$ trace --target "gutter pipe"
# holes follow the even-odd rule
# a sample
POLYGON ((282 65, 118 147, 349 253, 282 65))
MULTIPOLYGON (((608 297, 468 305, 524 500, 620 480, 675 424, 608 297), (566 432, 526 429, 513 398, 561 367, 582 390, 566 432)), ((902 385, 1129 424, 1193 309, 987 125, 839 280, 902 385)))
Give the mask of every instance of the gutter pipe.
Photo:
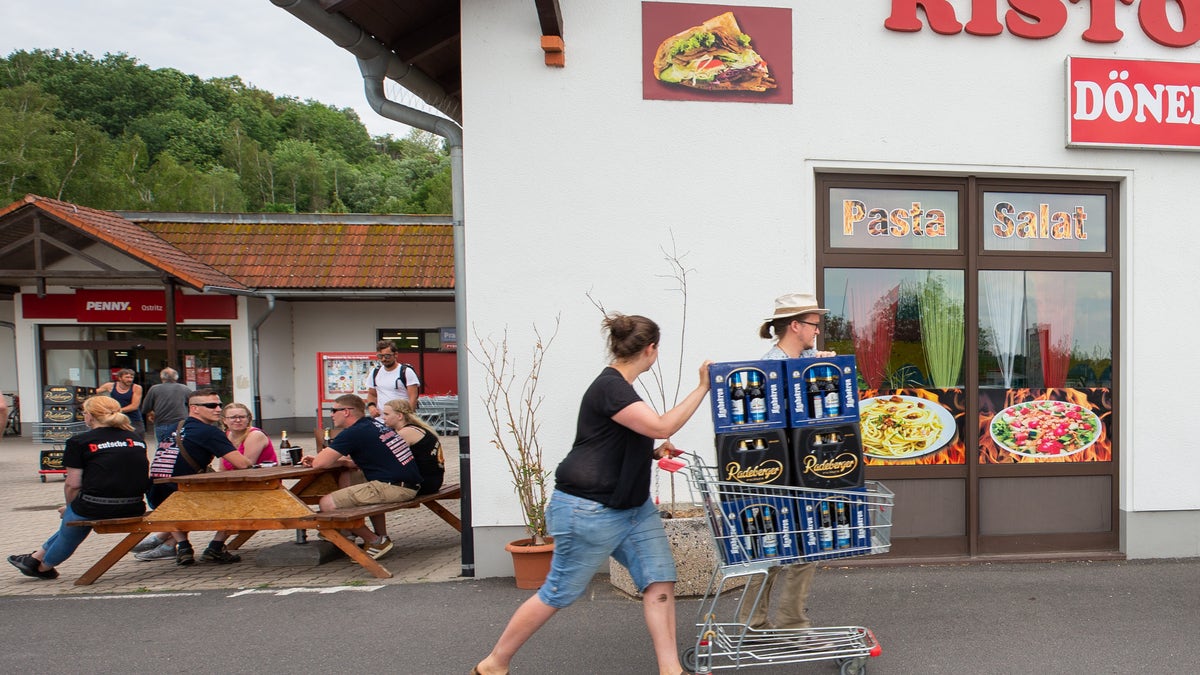
POLYGON ((268 293, 266 297, 268 304, 267 310, 253 325, 251 330, 252 346, 252 381, 254 386, 253 407, 254 419, 261 424, 262 419, 261 392, 259 384, 260 362, 260 347, 259 330, 261 326, 273 313, 276 308, 276 299, 274 295, 268 293))
MULTIPOLYGON (((452 215, 455 287, 454 291, 456 332, 466 334, 464 208, 465 192, 463 174, 463 132, 460 106, 435 81, 401 60, 389 49, 339 14, 327 12, 317 0, 270 0, 277 6, 285 10, 357 57, 368 103, 381 116, 444 137, 449 147, 452 173, 452 215), (387 98, 384 88, 384 77, 395 81, 433 107, 447 114, 453 121, 397 103, 387 98)), ((461 577, 475 577, 471 489, 468 375, 468 355, 465 343, 460 335, 456 355, 459 414, 459 455, 462 496, 461 577)))

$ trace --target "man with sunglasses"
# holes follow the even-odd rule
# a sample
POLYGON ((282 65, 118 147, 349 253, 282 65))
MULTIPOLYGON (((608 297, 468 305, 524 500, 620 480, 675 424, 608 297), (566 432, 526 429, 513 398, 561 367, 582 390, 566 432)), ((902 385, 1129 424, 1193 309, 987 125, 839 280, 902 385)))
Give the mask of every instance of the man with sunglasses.
MULTIPOLYGON (((334 427, 342 430, 315 456, 305 456, 302 460, 303 465, 324 468, 339 466, 360 471, 342 471, 338 478, 340 489, 321 497, 319 503, 322 511, 366 505, 410 500, 417 494, 422 478, 416 460, 405 440, 394 430, 377 420, 365 416, 365 404, 358 395, 348 394, 336 398, 330 414, 334 427)), ((374 559, 378 559, 394 547, 386 532, 385 515, 371 516, 374 532, 365 525, 352 531, 364 540, 364 551, 374 559)))
POLYGON ((387 401, 406 396, 414 411, 418 409, 418 395, 421 382, 412 365, 398 362, 395 343, 381 339, 377 344, 377 352, 376 356, 381 364, 371 371, 367 400, 367 413, 373 417, 378 417, 387 401))
MULTIPOLYGON (((176 445, 179 451, 170 470, 170 476, 185 476, 203 472, 215 458, 223 458, 238 469, 250 468, 252 464, 229 440, 216 424, 220 417, 222 405, 219 395, 211 389, 198 389, 188 397, 188 415, 176 436, 176 445)), ((169 539, 157 534, 151 536, 166 540, 155 548, 135 555, 138 560, 154 560, 174 557, 177 565, 183 566, 195 564, 194 551, 186 532, 172 532, 169 539)), ((228 552, 224 542, 229 533, 218 531, 201 556, 202 560, 223 564, 237 563, 241 556, 228 552)), ((147 500, 151 508, 155 508, 178 489, 176 483, 155 483, 147 495, 147 500)), ((159 466, 157 453, 151 471, 151 476, 167 468, 159 466)))
MULTIPOLYGON (((762 594, 757 605, 751 608, 752 602, 744 602, 739 607, 738 620, 751 628, 760 629, 776 628, 785 629, 809 628, 812 624, 806 613, 806 604, 816 569, 815 562, 769 567, 765 580, 759 576, 752 576, 746 587, 745 598, 756 597, 762 584, 762 594), (768 622, 768 611, 772 589, 779 578, 781 590, 778 594, 775 623, 768 622)), ((822 316, 829 310, 820 308, 813 293, 789 293, 776 298, 773 315, 765 319, 759 330, 759 336, 764 339, 776 338, 776 344, 761 358, 765 360, 782 360, 792 358, 829 357, 837 355, 835 351, 817 351, 816 340, 821 331, 822 316)), ((812 644, 810 648, 818 648, 822 645, 812 644)))

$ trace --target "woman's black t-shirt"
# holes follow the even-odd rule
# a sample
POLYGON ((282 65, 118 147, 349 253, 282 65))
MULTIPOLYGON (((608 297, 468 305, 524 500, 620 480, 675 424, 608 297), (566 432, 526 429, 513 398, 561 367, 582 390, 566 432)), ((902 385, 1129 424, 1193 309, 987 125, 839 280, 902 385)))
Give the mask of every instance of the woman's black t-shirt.
POLYGON ((623 509, 641 506, 649 497, 651 462, 653 458, 653 440, 614 421, 611 417, 629 405, 642 400, 633 387, 615 368, 607 367, 591 384, 582 399, 577 424, 577 435, 571 450, 556 471, 556 488, 568 494, 595 501, 613 508, 623 509))
POLYGON ((87 518, 107 518, 137 516, 146 512, 142 497, 149 485, 149 466, 146 443, 134 433, 112 427, 99 427, 70 437, 64 445, 64 467, 83 470, 81 492, 71 504, 73 512, 87 518), (114 505, 113 500, 128 501, 114 505), (89 501, 88 497, 98 498, 98 501, 89 501))
POLYGON ((417 425, 406 425, 406 428, 412 428, 424 434, 420 440, 409 446, 412 453, 415 458, 422 477, 421 486, 418 495, 432 494, 439 491, 444 481, 444 460, 441 446, 438 437, 417 425))

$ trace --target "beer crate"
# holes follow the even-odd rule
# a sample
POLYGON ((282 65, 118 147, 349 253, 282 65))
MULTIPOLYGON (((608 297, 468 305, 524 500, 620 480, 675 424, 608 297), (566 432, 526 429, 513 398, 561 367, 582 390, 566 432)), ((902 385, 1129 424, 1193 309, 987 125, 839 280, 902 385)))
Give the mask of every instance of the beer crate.
POLYGON ((860 426, 856 424, 842 424, 838 425, 797 427, 789 430, 789 465, 792 471, 788 485, 817 489, 842 489, 862 487, 864 483, 864 469, 860 426))
POLYGON ((52 473, 65 472, 64 459, 64 449, 55 448, 57 449, 41 450, 40 454, 39 472, 47 473, 52 473))
POLYGON ((43 415, 42 422, 49 424, 66 424, 83 421, 83 412, 79 407, 73 406, 52 406, 48 405, 43 407, 43 415))
POLYGON ((717 435, 715 441, 718 462, 717 467, 718 480, 756 485, 790 485, 790 464, 786 429, 764 429, 755 431, 746 431, 717 435))
POLYGON ((760 361, 722 362, 712 364, 709 369, 710 385, 710 399, 714 428, 717 434, 763 429, 782 428, 787 427, 787 408, 782 361, 767 360, 760 361))
POLYGON ((788 424, 792 427, 820 424, 857 423, 859 416, 859 393, 855 357, 851 355, 790 359, 784 361, 788 404, 788 424), (837 402, 837 415, 830 415, 828 409, 830 400, 837 402), (818 385, 820 391, 813 391, 813 384, 818 385))
POLYGON ((43 389, 43 405, 48 406, 80 406, 84 400, 95 393, 95 387, 56 385, 45 385, 43 389))
POLYGON ((867 495, 864 487, 837 492, 805 491, 805 496, 797 499, 801 534, 801 547, 805 560, 812 561, 850 557, 872 553, 872 526, 867 495))
POLYGON ((796 500, 786 496, 761 495, 722 500, 721 507, 723 522, 721 541, 726 564, 737 564, 755 561, 769 561, 782 563, 798 561, 803 553, 797 534, 796 500))

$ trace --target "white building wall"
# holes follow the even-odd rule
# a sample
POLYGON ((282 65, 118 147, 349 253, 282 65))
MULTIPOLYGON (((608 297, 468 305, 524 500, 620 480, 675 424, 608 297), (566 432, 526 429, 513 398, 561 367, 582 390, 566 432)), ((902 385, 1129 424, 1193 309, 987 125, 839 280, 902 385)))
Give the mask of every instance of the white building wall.
POLYGON ((15 303, 11 300, 0 300, 0 391, 9 395, 17 393, 18 381, 18 362, 16 358, 16 342, 14 328, 10 328, 7 324, 13 324, 15 319, 15 303))
MULTIPOLYGON (((673 373, 679 356, 680 303, 661 249, 675 243, 689 269, 688 338, 682 351, 685 389, 694 383, 699 359, 728 360, 758 356, 769 346, 756 338, 756 327, 778 293, 815 287, 814 172, 824 170, 1101 178, 1122 181, 1120 509, 1140 514, 1124 537, 1128 556, 1200 555, 1200 545, 1152 533, 1152 512, 1172 512, 1196 528, 1200 523, 1200 462, 1192 451, 1180 389, 1199 375, 1195 360, 1176 358, 1178 338, 1199 327, 1190 270, 1200 239, 1185 236, 1184 205, 1200 174, 1195 153, 1065 148, 1065 61, 1068 55, 1195 61, 1195 49, 1164 48, 1142 34, 1134 8, 1116 7, 1124 38, 1117 44, 1091 44, 1080 38, 1089 20, 1087 4, 1066 4, 1068 25, 1048 39, 894 32, 883 28, 891 3, 765 2, 748 4, 792 7, 794 96, 793 105, 642 101, 641 2, 562 0, 567 67, 544 66, 535 14, 524 4, 467 0, 462 19, 466 208, 467 318, 461 340, 474 345, 474 332, 498 336, 506 327, 517 355, 532 345, 532 324, 546 331, 561 314, 561 331, 546 360, 541 418, 547 466, 553 468, 571 446, 578 397, 605 361, 598 312, 588 294, 610 309, 650 316, 665 330, 662 357, 673 373)), ((486 543, 519 533, 520 517, 501 457, 491 450, 478 396, 484 380, 473 362, 470 374, 477 571, 482 576, 511 573, 486 543)), ((711 448, 711 426, 704 408, 675 440, 688 449, 711 448)), ((969 21, 970 0, 953 0, 960 22, 969 21)))

